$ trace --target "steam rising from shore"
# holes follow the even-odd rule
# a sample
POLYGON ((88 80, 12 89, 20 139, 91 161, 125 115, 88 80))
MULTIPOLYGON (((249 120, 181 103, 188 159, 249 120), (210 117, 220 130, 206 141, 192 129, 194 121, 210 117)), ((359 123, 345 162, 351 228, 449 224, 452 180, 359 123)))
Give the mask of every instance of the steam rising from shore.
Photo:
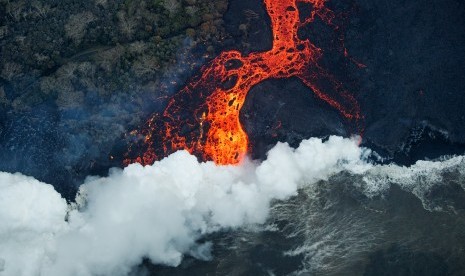
POLYGON ((264 223, 268 217, 273 200, 285 200, 297 194, 300 188, 307 187, 342 171, 362 176, 364 181, 358 189, 363 190, 368 196, 383 192, 393 179, 398 182, 412 179, 404 189, 414 190, 413 183, 416 174, 423 174, 431 170, 422 168, 430 166, 440 171, 442 166, 453 166, 459 163, 463 165, 463 158, 444 162, 427 162, 408 168, 393 166, 373 166, 364 161, 370 153, 368 149, 359 148, 355 140, 331 137, 326 142, 313 138, 302 142, 298 149, 293 149, 286 144, 279 144, 269 152, 267 160, 259 164, 247 160, 238 166, 217 166, 211 162, 200 163, 185 151, 178 152, 150 166, 132 165, 124 169, 112 169, 107 178, 89 177, 81 187, 75 203, 69 204, 49 185, 19 174, 0 173, 0 275, 126 275, 146 257, 153 263, 175 266, 181 262, 184 255, 207 260, 211 258, 210 242, 201 244, 197 242, 203 235, 217 231, 264 223), (398 175, 393 178, 388 175, 398 175))
POLYGON ((146 256, 154 263, 176 266, 181 262, 183 255, 188 254, 201 259, 210 259, 209 243, 199 244, 195 241, 204 234, 224 229, 265 222, 269 211, 270 202, 275 199, 282 200, 294 195, 302 184, 308 185, 359 163, 363 152, 353 140, 331 137, 326 143, 318 139, 305 140, 296 151, 285 144, 279 144, 269 152, 268 159, 260 164, 246 161, 239 166, 217 166, 212 163, 200 163, 186 152, 178 152, 151 166, 131 165, 123 170, 113 169, 107 178, 89 178, 81 187, 75 204, 69 205, 51 186, 24 175, 0 173, 0 256, 3 273, 7 275, 99 275, 125 275, 146 256))

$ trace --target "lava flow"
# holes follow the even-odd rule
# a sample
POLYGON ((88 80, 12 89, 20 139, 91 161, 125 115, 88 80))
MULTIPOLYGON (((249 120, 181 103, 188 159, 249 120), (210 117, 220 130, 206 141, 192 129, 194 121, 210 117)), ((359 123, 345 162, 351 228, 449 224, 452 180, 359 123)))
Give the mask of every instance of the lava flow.
POLYGON ((126 163, 138 162, 144 164, 149 164, 175 151, 184 149, 206 160, 212 160, 218 164, 237 164, 248 151, 249 144, 248 137, 241 124, 239 117, 240 111, 251 88, 264 80, 297 77, 320 98, 336 109, 348 120, 357 120, 361 118, 359 107, 355 99, 329 74, 318 65, 318 61, 322 55, 322 50, 318 48, 307 39, 299 39, 298 30, 318 18, 327 24, 332 26, 335 15, 325 4, 326 0, 264 0, 266 9, 271 19, 273 39, 272 50, 244 55, 237 51, 225 51, 201 69, 201 75, 192 81, 182 90, 173 96, 163 113, 153 115, 141 131, 146 149, 142 156, 126 159, 126 163), (301 20, 297 6, 298 2, 310 4, 311 12, 308 18, 301 20))

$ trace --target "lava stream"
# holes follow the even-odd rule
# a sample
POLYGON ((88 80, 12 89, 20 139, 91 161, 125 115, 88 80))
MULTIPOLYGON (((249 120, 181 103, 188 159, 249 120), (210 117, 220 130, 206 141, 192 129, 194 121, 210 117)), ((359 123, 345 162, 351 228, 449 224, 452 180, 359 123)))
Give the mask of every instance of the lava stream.
POLYGON ((266 9, 271 19, 273 39, 273 47, 268 51, 243 55, 237 51, 225 51, 202 68, 200 76, 188 83, 186 87, 172 97, 163 113, 153 115, 141 132, 144 136, 146 149, 142 156, 127 160, 126 163, 137 162, 144 164, 149 164, 175 151, 184 149, 207 160, 212 160, 218 164, 237 164, 248 151, 249 144, 248 137, 241 125, 239 115, 250 88, 265 80, 270 79, 297 77, 320 98, 339 111, 346 119, 357 120, 361 118, 359 107, 354 97, 350 94, 326 72, 317 63, 323 52, 309 41, 300 39, 297 34, 300 27, 313 22, 317 17, 330 26, 335 16, 333 12, 325 6, 326 0, 264 0, 266 9), (298 3, 311 4, 311 15, 302 22, 299 17, 298 3), (331 92, 323 91, 329 85, 331 92))

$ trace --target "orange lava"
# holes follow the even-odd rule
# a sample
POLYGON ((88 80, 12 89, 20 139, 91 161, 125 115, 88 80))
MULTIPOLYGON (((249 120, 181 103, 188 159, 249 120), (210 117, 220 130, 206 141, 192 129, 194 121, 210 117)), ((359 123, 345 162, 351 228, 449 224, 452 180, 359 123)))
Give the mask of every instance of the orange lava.
POLYGON ((299 28, 319 18, 327 24, 333 26, 334 13, 324 5, 327 0, 264 0, 267 11, 271 19, 273 38, 272 50, 244 55, 237 51, 225 51, 201 69, 201 75, 188 84, 185 88, 173 96, 163 113, 152 116, 141 133, 145 140, 146 149, 142 157, 127 159, 126 163, 138 162, 144 164, 149 164, 175 151, 185 149, 205 160, 212 160, 218 164, 237 164, 248 151, 249 144, 248 137, 241 124, 239 117, 240 111, 251 88, 264 80, 297 77, 320 98, 336 109, 347 119, 356 120, 361 118, 359 107, 355 99, 329 74, 317 64, 323 52, 309 41, 300 39, 297 34, 299 28), (308 3, 312 8, 309 18, 301 21, 297 7, 297 3, 308 3))

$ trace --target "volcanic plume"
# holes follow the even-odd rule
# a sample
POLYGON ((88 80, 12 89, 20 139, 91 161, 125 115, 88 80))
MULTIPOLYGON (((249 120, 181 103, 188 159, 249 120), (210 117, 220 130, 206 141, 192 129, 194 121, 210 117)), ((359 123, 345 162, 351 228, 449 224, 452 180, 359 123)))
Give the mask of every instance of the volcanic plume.
POLYGON ((139 133, 144 137, 144 153, 136 158, 128 157, 125 163, 137 162, 149 165, 175 151, 184 149, 204 160, 211 160, 218 164, 237 164, 247 152, 249 147, 248 137, 241 124, 239 117, 241 109, 251 88, 264 80, 297 77, 321 99, 337 110, 347 119, 356 121, 361 118, 360 109, 354 97, 338 82, 317 63, 324 52, 307 39, 299 38, 298 32, 300 28, 312 23, 318 18, 326 24, 336 29, 334 12, 324 5, 327 0, 264 0, 265 7, 271 19, 273 42, 272 48, 268 51, 244 55, 238 51, 225 51, 202 68, 200 75, 187 84, 185 88, 173 96, 162 114, 154 114, 139 133), (302 21, 297 7, 300 2, 311 8, 310 15, 302 21))

